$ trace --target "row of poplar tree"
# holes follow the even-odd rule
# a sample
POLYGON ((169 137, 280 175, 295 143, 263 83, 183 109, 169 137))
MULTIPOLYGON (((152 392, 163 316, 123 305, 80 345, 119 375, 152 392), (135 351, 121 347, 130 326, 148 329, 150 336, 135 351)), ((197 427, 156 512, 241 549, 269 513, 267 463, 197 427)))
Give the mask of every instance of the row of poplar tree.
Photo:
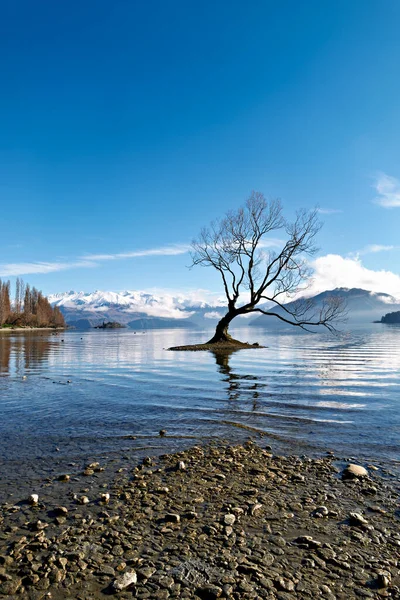
POLYGON ((64 327, 65 324, 63 315, 58 307, 52 307, 46 297, 34 287, 30 288, 29 284, 25 284, 22 279, 16 278, 15 293, 12 298, 10 281, 2 281, 0 278, 0 327, 5 325, 19 327, 19 326, 42 327, 64 327))

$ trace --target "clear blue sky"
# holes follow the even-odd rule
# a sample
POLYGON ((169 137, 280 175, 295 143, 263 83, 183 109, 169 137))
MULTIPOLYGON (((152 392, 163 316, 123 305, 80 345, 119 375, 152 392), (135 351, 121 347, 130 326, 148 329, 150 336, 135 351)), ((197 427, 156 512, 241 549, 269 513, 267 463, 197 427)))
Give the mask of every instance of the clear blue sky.
POLYGON ((287 215, 299 208, 317 205, 331 213, 322 215, 325 225, 319 237, 320 257, 331 254, 354 260, 370 271, 387 270, 399 275, 400 183, 400 4, 397 0, 213 1, 182 1, 90 0, 69 2, 4 0, 1 6, 0 31, 0 199, 1 205, 0 276, 18 274, 47 293, 75 289, 103 289, 196 288, 219 289, 218 280, 206 269, 187 271, 188 254, 135 256, 85 260, 88 255, 111 255, 149 251, 188 244, 202 226, 243 202, 253 188, 282 199, 287 215))

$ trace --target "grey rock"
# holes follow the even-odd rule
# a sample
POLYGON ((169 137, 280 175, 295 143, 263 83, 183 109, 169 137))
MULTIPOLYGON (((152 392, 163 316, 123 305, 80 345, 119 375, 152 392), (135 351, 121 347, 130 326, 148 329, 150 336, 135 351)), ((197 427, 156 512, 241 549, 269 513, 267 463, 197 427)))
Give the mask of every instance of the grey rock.
POLYGON ((358 526, 362 526, 368 524, 368 522, 362 514, 354 512, 349 513, 349 521, 351 525, 358 526))
POLYGON ((321 507, 317 507, 313 512, 312 510, 311 516, 315 518, 323 518, 328 516, 329 514, 329 510, 324 506, 319 506, 321 507))
POLYGON ((222 595, 223 590, 219 586, 213 585, 206 585, 199 588, 196 591, 196 595, 202 599, 203 600, 214 600, 218 598, 222 595))

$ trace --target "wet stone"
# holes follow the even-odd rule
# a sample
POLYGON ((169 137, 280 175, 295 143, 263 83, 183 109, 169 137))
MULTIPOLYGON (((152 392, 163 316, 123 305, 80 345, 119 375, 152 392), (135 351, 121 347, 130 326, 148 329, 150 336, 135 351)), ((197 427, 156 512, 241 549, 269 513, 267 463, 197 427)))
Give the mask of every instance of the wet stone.
POLYGON ((364 478, 368 476, 368 471, 363 467, 359 465, 353 464, 349 464, 344 470, 342 474, 342 479, 355 479, 364 478))
POLYGON ((13 581, 23 581, 15 592, 0 596, 17 600, 96 600, 114 594, 125 600, 136 598, 161 599, 231 598, 235 600, 308 600, 321 597, 327 600, 347 600, 360 597, 398 598, 400 532, 398 518, 400 498, 397 480, 372 471, 371 479, 352 479, 342 482, 329 457, 319 459, 273 456, 251 442, 245 447, 214 444, 152 459, 152 465, 143 465, 141 460, 108 466, 103 476, 92 463, 86 467, 94 470, 97 476, 87 479, 80 474, 66 487, 54 480, 49 487, 30 484, 20 498, 0 507, 0 585, 11 586, 13 581), (31 489, 39 489, 41 502, 32 508, 26 505, 31 489), (351 513, 361 517, 359 526, 350 524, 351 513), (79 506, 78 499, 84 494, 92 501, 79 506), (190 466, 184 473, 177 466, 181 461, 190 466), (372 496, 363 492, 373 484, 376 491, 372 496), (113 502, 103 502, 102 495, 107 491, 113 502), (35 527, 39 520, 49 526, 43 529, 35 527))
POLYGON ((0 583, 0 595, 6 596, 10 596, 16 593, 20 587, 22 583, 21 579, 10 579, 0 583))

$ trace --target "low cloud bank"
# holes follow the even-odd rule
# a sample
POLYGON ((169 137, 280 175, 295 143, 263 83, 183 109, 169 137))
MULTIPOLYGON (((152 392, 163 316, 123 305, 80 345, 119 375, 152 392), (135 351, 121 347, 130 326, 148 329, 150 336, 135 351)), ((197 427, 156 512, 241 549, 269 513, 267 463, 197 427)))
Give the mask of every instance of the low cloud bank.
POLYGON ((307 291, 307 295, 312 295, 329 289, 333 289, 338 287, 355 288, 360 288, 375 292, 383 292, 393 295, 395 298, 400 299, 400 276, 390 271, 383 270, 375 271, 364 266, 359 258, 345 258, 339 255, 334 254, 330 254, 325 256, 317 258, 312 264, 314 271, 313 281, 310 287, 307 291))

